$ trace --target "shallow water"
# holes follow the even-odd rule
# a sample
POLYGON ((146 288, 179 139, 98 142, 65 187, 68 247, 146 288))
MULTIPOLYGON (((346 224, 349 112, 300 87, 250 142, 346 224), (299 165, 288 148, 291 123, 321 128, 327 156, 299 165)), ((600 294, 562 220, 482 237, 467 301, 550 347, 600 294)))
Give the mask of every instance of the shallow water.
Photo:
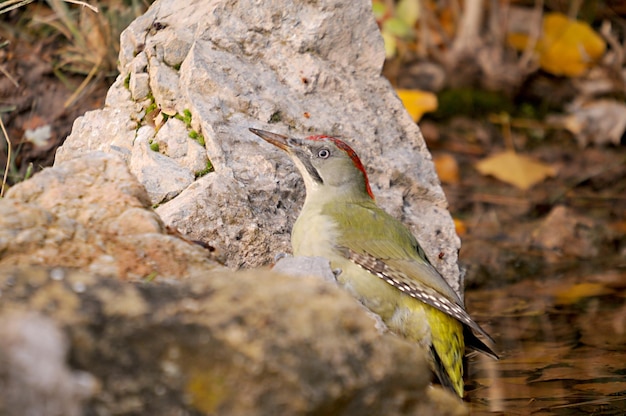
POLYGON ((495 361, 483 356, 470 357, 466 389, 472 415, 502 414, 513 415, 626 415, 626 268, 616 270, 593 273, 574 272, 546 279, 534 278, 496 289, 473 290, 467 293, 466 304, 472 315, 496 340, 500 361, 495 361))

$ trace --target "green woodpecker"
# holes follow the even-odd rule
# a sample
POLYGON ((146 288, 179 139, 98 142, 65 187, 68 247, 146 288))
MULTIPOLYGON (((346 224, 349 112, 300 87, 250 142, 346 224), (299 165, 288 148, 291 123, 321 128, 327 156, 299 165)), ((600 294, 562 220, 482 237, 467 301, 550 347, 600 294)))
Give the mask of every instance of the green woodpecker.
POLYGON ((380 316, 390 330, 418 344, 426 351, 431 367, 443 385, 462 397, 464 393, 463 374, 463 359, 466 346, 482 351, 496 358, 496 354, 473 334, 472 330, 492 340, 464 309, 463 302, 432 265, 415 238, 405 226, 376 205, 363 164, 355 152, 341 140, 326 136, 312 136, 302 140, 251 128, 251 132, 288 153, 303 177, 306 189, 306 198, 301 212, 292 230, 292 249, 295 256, 320 256, 328 259, 333 269, 341 269, 337 279, 340 284, 372 311, 380 316))

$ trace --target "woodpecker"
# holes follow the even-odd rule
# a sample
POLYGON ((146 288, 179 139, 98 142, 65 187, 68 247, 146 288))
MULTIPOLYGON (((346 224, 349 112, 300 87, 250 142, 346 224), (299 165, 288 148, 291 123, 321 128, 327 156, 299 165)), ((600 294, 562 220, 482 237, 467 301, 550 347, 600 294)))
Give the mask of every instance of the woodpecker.
POLYGON ((302 210, 293 227, 291 239, 294 256, 320 256, 328 259, 333 269, 340 269, 337 279, 342 286, 369 309, 380 316, 390 330, 418 344, 426 353, 430 366, 442 385, 463 398, 464 393, 463 362, 466 346, 497 358, 496 354, 475 335, 474 331, 492 342, 491 338, 465 311, 463 301, 433 266, 416 239, 404 225, 377 206, 363 165, 354 150, 344 142, 336 138, 320 135, 299 139, 251 128, 250 131, 288 154, 303 177, 306 190, 306 197, 302 210))

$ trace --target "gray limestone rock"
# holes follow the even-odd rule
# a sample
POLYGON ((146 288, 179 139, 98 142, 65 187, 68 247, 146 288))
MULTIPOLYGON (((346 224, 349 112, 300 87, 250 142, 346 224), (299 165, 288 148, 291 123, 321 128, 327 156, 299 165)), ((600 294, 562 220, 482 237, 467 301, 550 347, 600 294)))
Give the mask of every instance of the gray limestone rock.
MULTIPOLYGON (((93 148, 120 154, 119 149, 133 154, 146 145, 133 134, 138 127, 150 123, 145 113, 150 103, 136 103, 123 83, 128 74, 147 74, 154 103, 166 115, 191 113, 190 128, 204 136, 206 152, 216 171, 195 179, 186 177, 173 192, 160 189, 170 179, 172 165, 183 165, 173 157, 127 158, 133 172, 141 172, 145 165, 153 167, 151 174, 140 177, 165 223, 198 240, 207 242, 224 252, 230 267, 250 267, 268 263, 276 253, 289 250, 289 233, 305 195, 301 179, 285 155, 247 131, 251 127, 302 137, 313 134, 326 134, 344 138, 357 152, 366 166, 378 203, 412 228, 433 263, 458 292, 462 286, 456 255, 460 244, 424 140, 388 81, 381 76, 384 54, 383 43, 368 0, 349 2, 334 0, 278 2, 199 0, 184 2, 159 0, 141 17, 134 21, 121 36, 120 75, 108 95, 106 107, 94 116, 88 114, 89 123, 79 121, 59 153, 57 163, 93 148), (130 132, 122 126, 135 123, 130 132)), ((163 127, 157 119, 155 132, 163 127)))
POLYGON ((160 60, 154 55, 149 58, 149 83, 151 91, 162 112, 170 116, 177 114, 176 105, 181 102, 179 94, 179 75, 177 71, 160 60))
POLYGON ((131 73, 129 83, 129 89, 134 100, 139 101, 146 99, 150 93, 149 78, 148 74, 144 73, 131 73))
POLYGON ((179 163, 174 159, 162 154, 158 151, 152 149, 150 146, 151 137, 154 137, 154 129, 149 126, 144 126, 139 129, 133 146, 129 166, 131 171, 146 188, 151 201, 154 203, 170 200, 191 184, 194 180, 194 173, 189 169, 179 163))
POLYGON ((188 169, 194 174, 203 170, 207 167, 208 159, 206 149, 194 140, 190 140, 189 133, 183 121, 175 118, 170 118, 160 128, 153 140, 159 147, 159 152, 169 157, 188 169))

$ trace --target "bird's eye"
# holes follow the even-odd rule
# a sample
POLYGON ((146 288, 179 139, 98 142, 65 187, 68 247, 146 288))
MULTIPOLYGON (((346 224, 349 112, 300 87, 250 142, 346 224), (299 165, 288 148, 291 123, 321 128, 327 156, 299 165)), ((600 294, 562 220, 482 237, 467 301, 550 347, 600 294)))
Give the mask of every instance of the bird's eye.
POLYGON ((328 149, 324 148, 318 151, 318 157, 322 159, 325 159, 329 157, 330 156, 330 152, 328 149))

